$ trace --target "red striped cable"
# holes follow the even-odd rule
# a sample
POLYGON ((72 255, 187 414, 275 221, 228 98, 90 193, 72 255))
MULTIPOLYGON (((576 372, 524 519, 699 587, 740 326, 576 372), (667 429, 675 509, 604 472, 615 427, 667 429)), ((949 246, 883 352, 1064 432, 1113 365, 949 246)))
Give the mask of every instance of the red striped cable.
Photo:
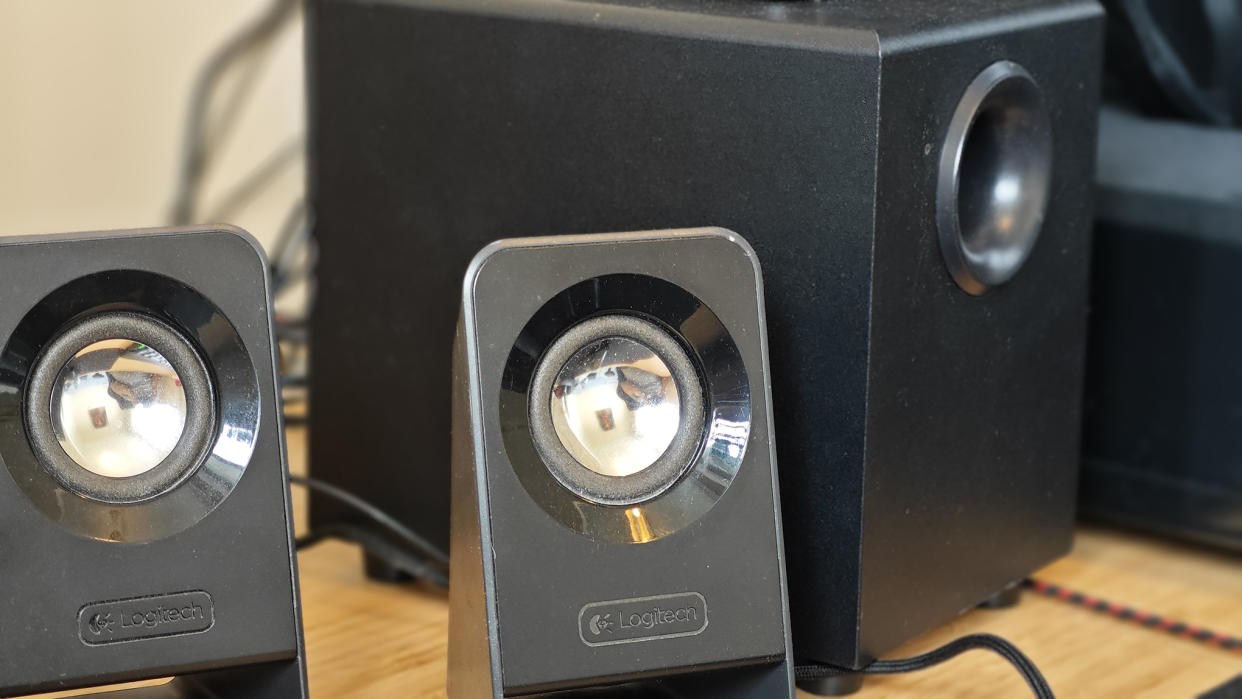
POLYGON ((1242 654, 1242 638, 1217 632, 1206 628, 1168 619, 1158 615, 1118 604, 1040 580, 1028 579, 1026 586, 1043 595, 1057 599, 1123 620, 1216 647, 1235 653, 1242 654))

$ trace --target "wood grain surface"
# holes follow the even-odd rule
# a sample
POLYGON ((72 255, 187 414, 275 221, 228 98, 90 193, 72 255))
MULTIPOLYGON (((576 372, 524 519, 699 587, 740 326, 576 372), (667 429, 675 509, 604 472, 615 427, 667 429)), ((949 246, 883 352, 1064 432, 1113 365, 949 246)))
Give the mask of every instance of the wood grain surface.
MULTIPOLYGON (((311 693, 318 698, 445 697, 447 602, 444 593, 415 585, 380 584, 364 579, 358 548, 329 541, 299 555, 311 693)), ((973 611, 899 648, 890 657, 902 657, 926 651, 965 633, 990 632, 1014 641, 1040 667, 1059 697, 1194 697, 1242 674, 1242 655, 1149 630, 1027 591, 1015 609, 973 611)), ((1097 528, 1081 528, 1072 554, 1036 573, 1039 578, 1114 601, 1229 633, 1242 634, 1242 558, 1097 528)), ((1031 695, 1017 673, 1004 660, 984 651, 972 651, 946 664, 908 675, 868 677, 859 699, 938 696, 968 698, 1023 697, 1031 695)), ((304 470, 304 431, 291 429, 289 451, 295 471, 304 470)), ((305 495, 295 491, 295 509, 300 527, 303 522, 305 495)))

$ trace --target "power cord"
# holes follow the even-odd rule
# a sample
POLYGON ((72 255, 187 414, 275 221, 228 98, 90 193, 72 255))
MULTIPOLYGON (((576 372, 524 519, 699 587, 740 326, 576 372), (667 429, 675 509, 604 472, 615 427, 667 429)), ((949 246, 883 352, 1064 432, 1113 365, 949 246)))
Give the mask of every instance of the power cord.
POLYGON ((420 557, 393 543, 384 536, 357 525, 339 523, 315 529, 296 540, 295 545, 298 550, 305 550, 324 540, 335 539, 356 543, 367 553, 381 560, 395 570, 417 580, 421 580, 443 589, 447 589, 449 583, 448 572, 435 563, 420 557))
POLYGON ((1026 586, 1040 594, 1149 628, 1223 649, 1230 652, 1242 654, 1242 638, 1218 632, 1112 602, 1040 580, 1031 579, 1025 582, 1026 586))
POLYGON ((360 544, 364 549, 403 572, 441 587, 447 587, 449 564, 448 556, 389 514, 366 500, 333 484, 306 476, 290 475, 290 482, 332 498, 362 514, 417 552, 412 555, 384 537, 354 525, 336 525, 312 530, 295 542, 299 551, 329 538, 345 539, 360 544))
POLYGON ((795 669, 795 677, 798 682, 810 681, 856 673, 871 674, 899 674, 917 671, 942 663, 970 650, 988 650, 998 654, 1015 667, 1031 689, 1036 699, 1055 699, 1055 696, 1043 675, 1031 660, 1009 641, 994 635, 981 633, 966 635, 924 654, 904 659, 878 660, 859 670, 849 670, 827 665, 817 664, 798 665, 795 669))
POLYGON ((220 203, 205 216, 204 220, 212 222, 229 221, 247 204, 262 193, 288 166, 304 157, 306 148, 305 135, 299 134, 292 137, 270 154, 228 191, 222 195, 220 203))
POLYGON ((273 0, 266 10, 253 22, 227 41, 205 64, 194 84, 185 126, 183 152, 180 160, 171 214, 174 224, 194 223, 196 218, 200 186, 218 147, 236 117, 243 99, 254 84, 255 67, 243 75, 222 116, 214 126, 207 123, 209 106, 221 82, 232 66, 248 57, 257 60, 279 30, 295 13, 300 4, 299 0, 273 0))

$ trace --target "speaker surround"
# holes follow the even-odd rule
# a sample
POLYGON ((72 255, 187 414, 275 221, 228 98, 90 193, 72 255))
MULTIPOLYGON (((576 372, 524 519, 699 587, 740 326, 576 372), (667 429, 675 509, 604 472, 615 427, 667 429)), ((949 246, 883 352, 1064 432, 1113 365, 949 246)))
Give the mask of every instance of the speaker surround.
POLYGON ((0 619, 29 621, 0 632, 0 695, 64 689, 174 675, 172 684, 118 695, 144 697, 221 695, 245 697, 306 696, 286 469, 278 403, 265 259, 253 239, 235 228, 212 228, 89 233, 0 240, 0 276, 9 285, 0 321, 0 576, 4 583, 0 619))
MULTIPOLYGON (((167 325, 144 315, 112 312, 96 315, 74 324, 50 343, 37 360, 28 377, 24 407, 27 435, 41 464, 67 489, 92 500, 113 504, 126 504, 157 497, 177 485, 192 472, 205 457, 215 431, 215 403, 211 380, 202 360, 186 339, 167 325), (175 444, 157 463, 143 464, 141 472, 118 477, 101 474, 99 465, 92 466, 76 449, 70 454, 73 443, 60 419, 63 387, 70 382, 63 374, 75 357, 90 348, 117 339, 152 348, 171 370, 183 392, 185 407, 175 444)), ((108 392, 112 392, 117 381, 109 378, 108 392)), ((118 456, 105 450, 101 455, 114 458, 118 456)), ((102 427, 100 419, 93 416, 96 428, 102 427)), ((95 372, 93 376, 102 377, 104 372, 95 372)))
POLYGON ((481 252, 467 274, 455 361, 453 530, 449 692, 453 697, 504 696, 592 688, 601 693, 670 691, 682 697, 792 697, 781 538, 771 434, 761 283, 753 251, 733 233, 717 229, 686 230, 500 241, 481 252), (596 450, 565 443, 569 422, 577 420, 596 450), (713 277, 715 271, 728 271, 729 281, 713 277), (551 409, 566 400, 558 419, 551 409))
MULTIPOLYGON (((677 483, 686 467, 693 462, 702 441, 703 401, 699 372, 671 335, 651 322, 625 314, 612 314, 583 321, 565 332, 544 352, 529 384, 529 425, 539 456, 556 479, 571 492, 594 503, 609 505, 628 505, 652 499, 677 483), (638 463, 620 468, 615 464, 601 465, 568 425, 568 420, 579 416, 553 412, 550 404, 559 398, 565 401, 564 391, 573 390, 558 381, 574 359, 587 352, 599 352, 596 346, 610 341, 622 350, 646 350, 652 354, 648 361, 670 373, 664 380, 673 384, 675 416, 655 414, 656 421, 672 422, 669 439, 659 439, 645 451, 655 452, 656 458, 637 457, 638 463)), ((617 422, 611 407, 591 411, 601 433, 615 431, 617 422)), ((646 399, 625 396, 625 380, 612 380, 622 404, 646 399)), ((617 459, 636 458, 625 452, 641 448, 630 443, 619 446, 617 459)), ((605 371, 623 376, 623 368, 611 367, 605 371)), ((583 372, 593 376, 597 367, 583 368, 583 372)), ((638 412, 642 406, 626 407, 620 410, 638 412)), ((626 436, 635 443, 643 437, 626 436)), ((642 371, 637 367, 626 367, 632 372, 642 371)))

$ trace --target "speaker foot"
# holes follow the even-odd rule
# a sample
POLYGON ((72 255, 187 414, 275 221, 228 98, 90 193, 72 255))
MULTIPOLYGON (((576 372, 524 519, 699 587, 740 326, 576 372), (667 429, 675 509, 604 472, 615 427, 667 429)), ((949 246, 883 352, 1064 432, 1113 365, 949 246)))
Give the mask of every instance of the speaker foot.
POLYGON ((412 576, 394 566, 386 560, 369 552, 364 552, 364 570, 367 578, 378 582, 395 583, 401 583, 413 580, 412 576))
POLYGON ((273 697, 306 698, 307 694, 305 668, 301 657, 288 660, 271 662, 239 667, 229 667, 178 676, 171 681, 161 685, 103 692, 95 696, 108 699, 201 699, 215 697, 228 697, 232 699, 269 699, 273 697))
POLYGON ((1008 586, 992 594, 977 606, 982 609, 1006 609, 1014 607, 1019 603, 1021 596, 1021 587, 1016 583, 1008 586))
POLYGON ((853 694, 861 689, 863 682, 863 672, 849 672, 844 674, 812 680, 799 681, 797 685, 798 689, 819 696, 843 696, 853 694))

